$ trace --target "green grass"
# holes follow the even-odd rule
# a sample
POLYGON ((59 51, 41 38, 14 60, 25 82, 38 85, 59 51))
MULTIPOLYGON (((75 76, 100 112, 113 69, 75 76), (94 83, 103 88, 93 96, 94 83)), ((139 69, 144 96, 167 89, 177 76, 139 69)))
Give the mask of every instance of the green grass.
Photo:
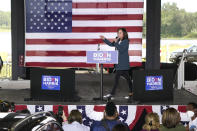
POLYGON ((189 34, 184 37, 185 38, 193 38, 197 39, 197 32, 193 32, 189 34))

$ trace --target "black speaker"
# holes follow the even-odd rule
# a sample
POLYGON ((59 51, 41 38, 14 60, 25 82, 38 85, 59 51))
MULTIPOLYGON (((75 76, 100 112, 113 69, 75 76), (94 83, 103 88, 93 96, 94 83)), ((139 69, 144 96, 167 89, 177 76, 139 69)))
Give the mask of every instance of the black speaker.
POLYGON ((75 93, 75 71, 71 69, 54 69, 36 68, 31 68, 30 74, 31 82, 31 98, 33 99, 47 101, 61 101, 70 100, 74 99, 75 93))
POLYGON ((143 102, 154 101, 172 101, 173 99, 173 70, 135 70, 137 71, 133 71, 133 83, 134 87, 133 92, 134 92, 133 99, 136 100, 143 102))

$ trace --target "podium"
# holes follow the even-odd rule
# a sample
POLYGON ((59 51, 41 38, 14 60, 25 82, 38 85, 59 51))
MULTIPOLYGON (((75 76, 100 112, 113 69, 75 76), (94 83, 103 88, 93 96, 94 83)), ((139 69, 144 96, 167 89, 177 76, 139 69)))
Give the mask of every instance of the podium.
POLYGON ((86 54, 86 59, 87 57, 86 63, 97 64, 101 64, 100 69, 101 69, 100 76, 100 96, 99 98, 95 98, 92 100, 99 100, 103 101, 103 64, 118 64, 118 51, 87 51, 86 54))

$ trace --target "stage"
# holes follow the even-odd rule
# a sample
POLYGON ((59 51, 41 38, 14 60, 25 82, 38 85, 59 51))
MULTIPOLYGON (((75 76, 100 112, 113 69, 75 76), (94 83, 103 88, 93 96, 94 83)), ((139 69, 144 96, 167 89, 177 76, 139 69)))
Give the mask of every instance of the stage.
MULTIPOLYGON (((103 104, 107 103, 104 101, 102 102, 98 101, 96 102, 92 100, 95 97, 99 97, 100 83, 100 75, 98 74, 93 74, 87 73, 85 74, 76 74, 76 89, 78 96, 82 98, 79 102, 75 102, 47 101, 24 101, 25 98, 30 98, 30 81, 28 80, 21 80, 17 81, 3 80, 0 81, 0 87, 2 87, 0 90, 0 99, 2 100, 6 100, 15 102, 17 104, 42 104, 46 105, 50 104, 55 105, 55 104, 74 105, 72 104, 78 105, 82 105, 80 104, 87 105, 103 104)), ((197 101, 197 96, 185 90, 180 90, 174 89, 174 97, 173 101, 166 101, 150 102, 146 102, 132 101, 128 103, 129 102, 122 97, 127 96, 128 88, 126 81, 121 77, 118 89, 117 89, 115 98, 114 102, 119 105, 184 105, 192 101, 194 102, 197 101)), ((109 93, 113 85, 113 82, 114 74, 104 74, 104 94, 109 93)))

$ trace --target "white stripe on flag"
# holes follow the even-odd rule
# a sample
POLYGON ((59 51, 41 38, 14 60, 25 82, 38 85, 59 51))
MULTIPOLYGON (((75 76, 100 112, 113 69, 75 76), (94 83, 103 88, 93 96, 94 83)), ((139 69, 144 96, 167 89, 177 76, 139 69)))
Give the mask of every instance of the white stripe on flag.
POLYGON ((170 107, 175 109, 178 110, 178 105, 170 105, 170 107))
POLYGON ((136 116, 137 106, 135 105, 130 105, 132 106, 128 106, 128 117, 125 123, 127 123, 129 125, 133 122, 136 116))
POLYGON ((69 112, 69 115, 72 110, 76 110, 77 108, 77 106, 75 105, 68 105, 68 114, 69 112))
POLYGON ((92 2, 96 3, 95 2, 97 3, 104 2, 108 3, 106 2, 144 2, 144 0, 72 0, 72 2, 78 2, 76 3, 81 2, 87 2, 94 3, 92 2))
MULTIPOLYGON (((26 45, 26 51, 96 51, 98 47, 98 45, 96 44, 85 44, 78 45, 70 44, 72 45, 67 44, 69 45, 26 45)), ((142 50, 142 45, 140 44, 130 44, 129 46, 129 50, 142 50)), ((116 48, 112 47, 111 47, 105 44, 100 46, 101 50, 106 51, 112 51, 116 48)))
POLYGON ((116 26, 114 27, 125 26, 141 26, 143 25, 143 21, 141 20, 112 20, 114 21, 108 20, 87 20, 89 21, 81 20, 73 20, 72 22, 72 26, 75 27, 112 27, 116 26))
POLYGON ((35 105, 27 105, 27 109, 32 113, 30 114, 34 114, 35 112, 35 105))
POLYGON ((72 10, 72 14, 75 15, 108 15, 117 14, 115 15, 120 14, 142 14, 144 13, 144 9, 142 8, 102 8, 102 9, 100 8, 96 9, 98 8, 89 9, 73 8, 72 10))
MULTIPOLYGON (((68 62, 76 63, 81 62, 86 63, 86 59, 87 61, 86 57, 82 56, 26 56, 25 58, 25 62, 52 62, 50 63, 56 62, 63 63, 67 62, 70 63, 68 62)), ((141 62, 142 60, 141 61, 141 56, 129 56, 131 62, 141 62)))
POLYGON ((86 115, 90 118, 94 120, 98 121, 102 120, 103 116, 103 112, 98 112, 94 111, 94 105, 86 105, 86 115))
MULTIPOLYGON (((26 39, 64 39, 68 38, 71 39, 100 39, 99 37, 100 35, 104 35, 107 38, 111 39, 116 37, 117 35, 116 31, 115 33, 107 33, 101 32, 99 33, 26 33, 25 36, 26 34, 26 39)), ((142 38, 142 32, 128 32, 129 38, 142 38)))

